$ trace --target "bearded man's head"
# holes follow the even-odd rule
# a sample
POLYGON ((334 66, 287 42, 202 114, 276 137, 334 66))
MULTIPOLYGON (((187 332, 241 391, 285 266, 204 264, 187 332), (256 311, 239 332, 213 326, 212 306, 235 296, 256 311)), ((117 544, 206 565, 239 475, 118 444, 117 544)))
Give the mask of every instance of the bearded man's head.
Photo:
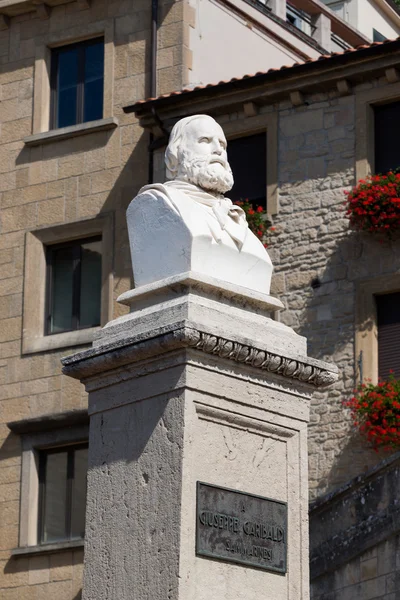
POLYGON ((231 169, 228 162, 226 150, 227 144, 223 130, 213 118, 206 115, 195 115, 180 120, 172 129, 168 146, 165 155, 168 179, 177 179, 189 182, 211 192, 223 194, 230 190, 233 186, 233 178, 231 169))

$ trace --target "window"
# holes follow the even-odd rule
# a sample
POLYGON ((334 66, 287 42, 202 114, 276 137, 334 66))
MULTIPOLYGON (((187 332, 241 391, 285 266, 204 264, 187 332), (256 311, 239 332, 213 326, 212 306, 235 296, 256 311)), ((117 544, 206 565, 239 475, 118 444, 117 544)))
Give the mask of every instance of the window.
POLYGON ((303 10, 299 10, 293 6, 287 4, 286 21, 301 31, 308 35, 312 34, 311 20, 309 15, 305 12, 303 10))
POLYGON ((373 42, 382 42, 386 40, 387 38, 378 31, 377 30, 373 28, 373 42))
POLYGON ((233 172, 234 185, 228 196, 233 201, 238 201, 247 199, 255 206, 262 205, 265 209, 266 203, 266 191, 267 181, 266 176, 267 154, 267 141, 265 133, 264 133, 228 140, 228 159, 233 172))
POLYGON ((30 417, 7 423, 8 429, 20 438, 22 450, 21 473, 19 538, 18 548, 12 550, 15 555, 31 555, 37 552, 53 552, 57 543, 57 549, 66 548, 79 548, 83 547, 86 495, 86 485, 89 419, 87 409, 76 409, 54 413, 38 417, 30 417))
POLYGON ((103 91, 104 69, 104 39, 95 39, 80 43, 53 49, 51 64, 51 101, 50 128, 56 129, 103 118, 103 91))
POLYGON ((344 20, 347 20, 347 12, 345 9, 345 2, 341 1, 323 0, 323 3, 329 7, 335 14, 344 20))
POLYGON ((68 243, 47 246, 47 296, 46 335, 93 327, 100 324, 101 292, 101 273, 102 269, 101 250, 101 236, 68 243))
POLYGON ((385 173, 396 168, 400 167, 400 147, 398 142, 400 131, 400 102, 395 102, 388 104, 378 105, 374 107, 375 131, 375 173, 385 173))
POLYGON ((39 502, 38 543, 43 544, 84 538, 86 498, 86 484, 88 449, 87 445, 73 446, 39 451, 39 502))
POLYGON ((391 369, 400 377, 400 273, 394 273, 356 282, 355 354, 357 366, 357 378, 358 382, 370 380, 374 383, 378 383, 378 377, 387 377, 391 369))
POLYGON ((398 378, 400 375, 400 292, 390 293, 376 296, 378 339, 378 375, 383 379, 387 379, 391 370, 392 370, 398 378))
POLYGON ((27 354, 92 343, 99 326, 103 326, 113 318, 113 306, 112 283, 113 279, 114 227, 113 212, 107 212, 94 218, 35 230, 26 233, 26 248, 24 266, 22 353, 27 354), (65 285, 68 278, 71 287, 65 298, 60 291, 65 285), (61 248, 68 249, 73 258, 68 260, 68 252, 57 252, 61 248), (90 327, 89 322, 98 322, 97 326, 90 327))

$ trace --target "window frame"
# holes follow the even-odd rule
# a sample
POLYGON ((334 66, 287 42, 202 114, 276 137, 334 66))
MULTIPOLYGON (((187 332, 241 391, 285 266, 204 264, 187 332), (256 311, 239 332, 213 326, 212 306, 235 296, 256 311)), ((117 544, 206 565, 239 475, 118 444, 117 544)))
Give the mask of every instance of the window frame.
MULTIPOLYGON (((105 70, 105 40, 103 35, 76 43, 66 44, 62 46, 58 46, 51 49, 50 86, 50 121, 49 126, 50 130, 56 130, 60 128, 57 124, 58 118, 58 75, 59 55, 67 49, 78 49, 78 73, 77 96, 77 107, 76 122, 68 126, 79 125, 85 123, 89 123, 92 121, 84 121, 84 105, 85 99, 84 90, 85 78, 84 80, 85 70, 85 49, 89 46, 97 44, 101 41, 103 45, 103 90, 104 90, 105 70)), ((104 91, 103 94, 102 116, 99 119, 104 119, 104 91)))
POLYGON ((38 454, 38 491, 37 540, 37 545, 41 546, 53 543, 66 542, 77 540, 82 540, 85 538, 71 538, 72 495, 73 478, 70 471, 73 471, 74 463, 73 459, 75 450, 79 449, 88 448, 88 442, 84 442, 47 448, 41 448, 36 450, 38 454), (49 454, 56 454, 67 451, 67 478, 66 495, 67 499, 65 517, 65 525, 67 536, 61 540, 54 542, 48 542, 44 541, 45 512, 45 497, 46 485, 45 478, 47 462, 47 458, 49 454))
MULTIPOLYGON (((85 243, 98 241, 102 242, 102 235, 95 235, 84 238, 79 238, 75 240, 66 242, 62 242, 58 244, 50 244, 46 246, 46 290, 45 315, 44 324, 45 326, 44 335, 57 335, 60 333, 66 333, 72 331, 78 331, 100 326, 101 318, 101 305, 100 308, 100 319, 99 323, 84 327, 79 327, 80 315, 80 286, 81 264, 81 255, 77 251, 85 243), (73 247, 75 267, 73 277, 73 301, 72 328, 61 332, 54 332, 50 331, 50 327, 53 304, 53 264, 51 260, 53 254, 55 250, 73 247)), ((103 252, 102 254, 102 263, 103 261, 103 252)))
POLYGON ((89 32, 86 24, 75 31, 76 36, 67 38, 64 30, 50 32, 45 41, 36 44, 35 48, 33 113, 32 126, 32 134, 24 140, 27 145, 37 145, 50 142, 59 139, 64 139, 81 135, 104 129, 112 129, 118 124, 118 120, 113 116, 114 110, 114 87, 115 37, 114 19, 108 19, 98 23, 92 23, 89 32), (51 51, 55 48, 100 37, 104 38, 104 75, 103 98, 103 119, 61 129, 50 129, 50 97, 51 51))
POLYGON ((45 553, 70 548, 83 547, 83 540, 77 538, 70 540, 40 544, 38 534, 39 502, 39 455, 40 451, 52 448, 87 445, 89 444, 89 418, 87 409, 76 409, 68 411, 10 422, 6 424, 14 436, 20 436, 22 449, 21 466, 20 507, 18 547, 11 552, 16 555, 45 553))
POLYGON ((113 265, 114 243, 114 212, 108 212, 94 218, 32 231, 26 233, 25 248, 23 304, 22 355, 91 343, 94 339, 96 332, 109 321, 113 319, 113 265), (46 246, 57 243, 65 242, 97 236, 102 236, 102 268, 101 311, 100 326, 45 335, 46 295, 46 246))
POLYGON ((394 273, 389 275, 385 275, 357 282, 356 287, 355 337, 355 379, 357 385, 363 381, 367 380, 371 380, 373 384, 378 384, 378 329, 376 296, 396 292, 400 292, 400 274, 394 273))
POLYGON ((379 87, 368 90, 356 92, 356 100, 355 139, 355 178, 356 182, 365 178, 375 172, 375 129, 374 106, 392 103, 400 100, 400 81, 392 81, 392 77, 397 77, 394 69, 388 68, 386 72, 386 76, 387 82, 379 87))

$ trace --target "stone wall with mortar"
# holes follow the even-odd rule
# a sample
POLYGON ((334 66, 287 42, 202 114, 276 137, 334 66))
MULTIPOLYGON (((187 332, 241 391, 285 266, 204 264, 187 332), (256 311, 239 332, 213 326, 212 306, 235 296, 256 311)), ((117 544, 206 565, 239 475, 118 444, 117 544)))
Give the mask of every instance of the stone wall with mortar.
POLYGON ((383 461, 367 473, 357 477, 334 492, 316 500, 310 507, 310 558, 311 596, 313 600, 362 600, 376 598, 383 600, 395 600, 400 593, 399 560, 399 529, 400 525, 398 501, 399 489, 399 453, 383 461))
MULTIPOLYGON (((305 104, 296 108, 287 103, 279 104, 279 212, 274 218, 275 231, 270 234, 269 249, 275 268, 271 291, 284 302, 287 309, 281 316, 282 320, 308 339, 309 356, 332 361, 337 365, 341 374, 339 381, 326 392, 318 392, 313 395, 309 436, 309 477, 311 498, 333 489, 377 462, 382 458, 371 450, 352 428, 348 411, 343 408, 342 400, 350 395, 355 387, 358 356, 355 356, 355 338, 357 325, 357 287, 360 282, 380 276, 387 280, 386 289, 390 289, 390 282, 400 267, 400 258, 397 241, 381 243, 371 235, 358 233, 349 229, 349 223, 344 211, 345 191, 355 184, 357 97, 373 87, 391 91, 385 78, 358 85, 349 96, 340 96, 335 92, 305 96, 305 104)), ((364 377, 376 377, 376 373, 366 373, 364 368, 364 377)))
MULTIPOLYGON (((125 223, 125 210, 131 199, 148 178, 148 134, 144 132, 133 115, 124 115, 122 107, 150 95, 150 56, 151 2, 147 0, 94 0, 90 2, 66 2, 40 13, 28 12, 4 22, 9 26, 0 31, 0 118, 1 126, 0 149, 0 432, 0 595, 3 600, 56 598, 60 600, 76 600, 80 595, 83 553, 81 549, 42 556, 10 557, 11 549, 18 547, 21 467, 21 438, 8 430, 6 422, 66 411, 86 406, 87 398, 80 383, 61 375, 60 357, 75 351, 73 347, 27 355, 21 352, 23 294, 37 291, 24 289, 25 232, 90 219, 100 214, 114 214, 115 247, 108 250, 113 253, 114 271, 113 298, 131 287, 131 269, 125 223), (60 43, 76 41, 103 31, 110 31, 113 39, 111 74, 105 94, 112 98, 112 115, 120 122, 116 128, 31 147, 25 145, 23 139, 33 133, 35 61, 39 47, 44 48, 55 38, 60 43)), ((168 2, 160 0, 158 51, 158 92, 162 93, 181 88, 187 81, 188 55, 185 44, 188 17, 184 1, 168 2)), ((114 302, 113 317, 123 309, 114 302)))
POLYGON ((399 565, 400 536, 397 534, 358 556, 340 568, 317 580, 311 584, 311 600, 364 600, 368 599, 385 600, 397 600, 400 588, 399 575, 399 565))
MULTIPOLYGON (((303 104, 295 106, 288 100, 257 107, 256 115, 250 117, 241 111, 216 116, 229 138, 267 130, 272 116, 276 115, 278 131, 276 148, 268 142, 268 153, 277 152, 278 172, 276 183, 267 179, 268 185, 277 183, 279 210, 273 217, 274 230, 268 233, 268 248, 274 267, 271 294, 282 300, 286 308, 280 315, 281 321, 308 338, 308 355, 335 363, 340 371, 339 381, 324 392, 317 391, 313 396, 309 429, 309 482, 311 499, 332 490, 377 463, 383 457, 371 449, 353 428, 348 410, 343 407, 342 400, 348 398, 356 386, 358 371, 355 340, 358 331, 368 329, 369 323, 357 323, 358 285, 379 277, 385 291, 398 290, 396 275, 400 267, 399 242, 389 241, 380 242, 372 236, 350 230, 344 207, 345 193, 356 181, 356 150, 358 157, 369 148, 360 149, 359 130, 367 130, 367 123, 361 123, 364 114, 360 114, 360 98, 374 97, 394 99, 397 92, 385 77, 368 80, 366 76, 366 81, 350 89, 348 95, 340 95, 335 87, 317 94, 302 93, 303 104)), ((364 377, 376 378, 377 374, 364 369, 364 377)))

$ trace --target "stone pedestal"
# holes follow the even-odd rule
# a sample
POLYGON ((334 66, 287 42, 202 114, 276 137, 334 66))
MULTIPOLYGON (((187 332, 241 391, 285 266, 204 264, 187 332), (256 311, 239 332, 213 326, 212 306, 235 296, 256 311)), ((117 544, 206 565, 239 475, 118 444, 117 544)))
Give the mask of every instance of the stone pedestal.
POLYGON ((310 396, 315 388, 334 382, 337 376, 335 367, 306 357, 306 340, 269 316, 282 306, 276 299, 190 273, 126 293, 120 300, 131 305, 132 313, 106 325, 91 349, 63 360, 64 373, 82 380, 89 394, 90 432, 84 587, 83 600, 175 600, 244 599, 303 600, 309 599, 307 437, 310 396), (212 485, 201 489, 196 500, 198 481, 212 485), (261 505, 270 513, 261 523, 261 505), (240 497, 229 489, 246 493, 240 497), (255 498, 269 498, 273 503, 255 498))

